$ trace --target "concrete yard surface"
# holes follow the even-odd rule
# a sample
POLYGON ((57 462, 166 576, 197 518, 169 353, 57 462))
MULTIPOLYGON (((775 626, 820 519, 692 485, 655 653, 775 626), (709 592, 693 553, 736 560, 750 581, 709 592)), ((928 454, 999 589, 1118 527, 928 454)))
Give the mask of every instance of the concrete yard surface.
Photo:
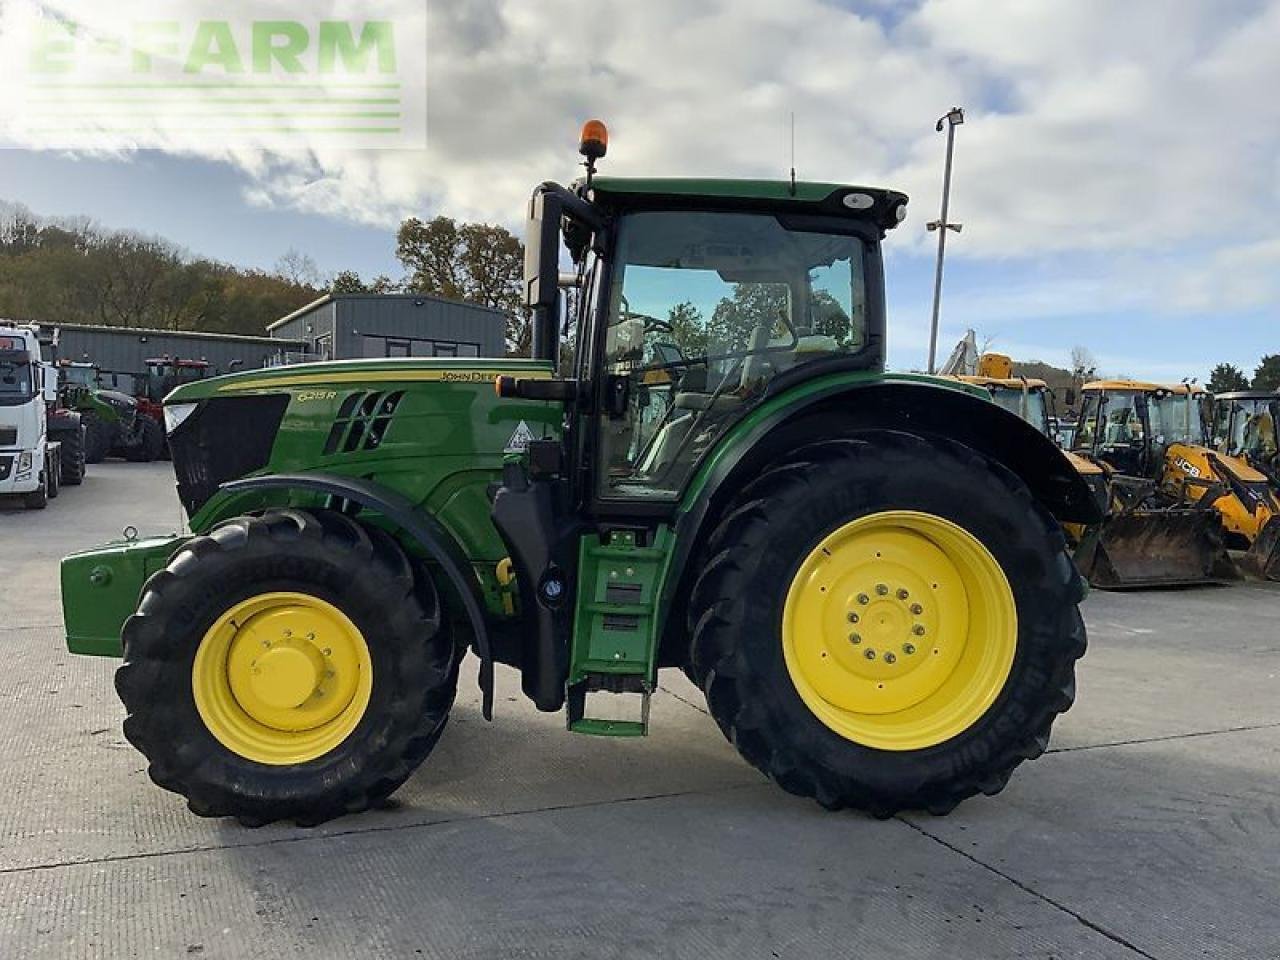
POLYGON ((674 671, 664 672, 647 740, 600 739, 568 734, 561 716, 539 714, 520 695, 516 674, 500 668, 496 722, 481 720, 474 659, 465 665, 457 705, 440 745, 387 808, 309 829, 277 824, 257 830, 192 816, 181 799, 150 784, 143 759, 121 737, 122 709, 111 684, 115 661, 68 655, 60 632, 57 561, 63 554, 113 538, 129 523, 145 534, 177 530, 181 522, 169 464, 106 463, 40 513, 0 508, 0 650, 0 957, 409 958, 883 958, 1280 958, 1280 583, 1091 595, 1084 606, 1091 646, 1078 671, 1078 703, 1056 726, 1049 754, 1020 768, 1002 795, 971 799, 949 816, 908 815, 881 822, 853 813, 831 814, 768 783, 741 760, 706 714, 700 693, 674 671))

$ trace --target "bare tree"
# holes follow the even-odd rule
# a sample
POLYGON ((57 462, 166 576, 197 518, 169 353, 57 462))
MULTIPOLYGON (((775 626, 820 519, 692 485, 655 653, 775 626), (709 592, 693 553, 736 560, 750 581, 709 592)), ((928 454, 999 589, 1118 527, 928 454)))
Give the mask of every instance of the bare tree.
POLYGON ((1097 365, 1095 357, 1085 346, 1077 345, 1071 349, 1071 367, 1073 379, 1080 383, 1092 379, 1096 376, 1097 365))
POLYGON ((274 268, 277 275, 296 286, 318 287, 322 285, 322 278, 316 262, 311 256, 300 252, 294 248, 290 248, 287 252, 278 259, 274 268))

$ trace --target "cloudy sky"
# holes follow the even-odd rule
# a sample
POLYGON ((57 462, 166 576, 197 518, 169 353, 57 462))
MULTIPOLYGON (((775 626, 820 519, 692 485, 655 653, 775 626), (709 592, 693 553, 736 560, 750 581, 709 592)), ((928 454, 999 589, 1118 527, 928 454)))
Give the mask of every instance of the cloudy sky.
MULTIPOLYGON (((933 122, 953 104, 964 105, 968 120, 958 131, 952 215, 965 229, 949 241, 940 353, 944 356, 966 327, 1014 357, 1065 363, 1073 345, 1088 346, 1105 372, 1165 379, 1200 376, 1221 359, 1252 370, 1260 354, 1280 349, 1280 0, 925 0, 625 0, 427 0, 427 149, 360 150, 316 142, 301 151, 177 143, 162 151, 90 153, 28 148, 0 150, 0 197, 44 215, 89 215, 105 225, 163 235, 202 255, 267 268, 290 247, 312 255, 323 269, 398 274, 392 233, 401 216, 443 213, 518 227, 530 186, 546 178, 572 179, 577 126, 590 115, 607 119, 611 134, 610 174, 786 176, 790 113, 795 113, 801 178, 892 186, 912 195, 911 215, 889 240, 890 360, 896 368, 923 366, 932 286, 933 242, 923 225, 938 214, 944 139, 933 122)), ((223 0, 216 8, 249 19, 290 8, 274 0, 223 0)), ((347 14, 390 8, 401 16, 420 2, 311 4, 347 14)))

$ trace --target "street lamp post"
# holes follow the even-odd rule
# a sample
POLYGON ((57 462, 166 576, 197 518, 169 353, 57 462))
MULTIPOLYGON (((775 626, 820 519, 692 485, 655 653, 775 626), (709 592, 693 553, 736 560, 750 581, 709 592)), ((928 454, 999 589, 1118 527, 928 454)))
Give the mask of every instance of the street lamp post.
POLYGON ((928 231, 938 233, 938 244, 928 362, 928 373, 935 373, 937 342, 946 236, 948 229, 960 233, 962 224, 948 222, 949 197, 951 178, 955 128, 964 121, 963 107, 954 107, 936 122, 936 131, 941 132, 946 124, 947 140, 940 219, 926 224, 928 231))

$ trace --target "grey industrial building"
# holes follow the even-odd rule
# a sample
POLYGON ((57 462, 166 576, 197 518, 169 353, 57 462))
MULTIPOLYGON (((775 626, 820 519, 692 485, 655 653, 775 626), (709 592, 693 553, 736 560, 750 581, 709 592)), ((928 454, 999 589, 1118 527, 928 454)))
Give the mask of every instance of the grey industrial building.
POLYGON ((450 357, 502 357, 505 352, 506 314, 490 308, 427 295, 328 294, 268 326, 269 337, 77 324, 42 324, 46 334, 57 336, 56 359, 95 362, 105 373, 121 375, 107 382, 129 390, 127 375, 145 373, 147 359, 162 357, 207 361, 219 373, 316 360, 395 356, 450 357))
POLYGON ((57 337, 55 353, 57 359, 94 362, 104 371, 123 373, 145 373, 147 360, 160 357, 207 361, 220 373, 241 369, 254 369, 281 362, 285 354, 306 350, 306 345, 272 337, 75 324, 45 324, 41 327, 57 337))
POLYGON ((333 294, 324 296, 267 327, 272 337, 305 342, 316 359, 402 356, 441 357, 502 357, 505 352, 506 314, 496 309, 427 295, 333 294))

